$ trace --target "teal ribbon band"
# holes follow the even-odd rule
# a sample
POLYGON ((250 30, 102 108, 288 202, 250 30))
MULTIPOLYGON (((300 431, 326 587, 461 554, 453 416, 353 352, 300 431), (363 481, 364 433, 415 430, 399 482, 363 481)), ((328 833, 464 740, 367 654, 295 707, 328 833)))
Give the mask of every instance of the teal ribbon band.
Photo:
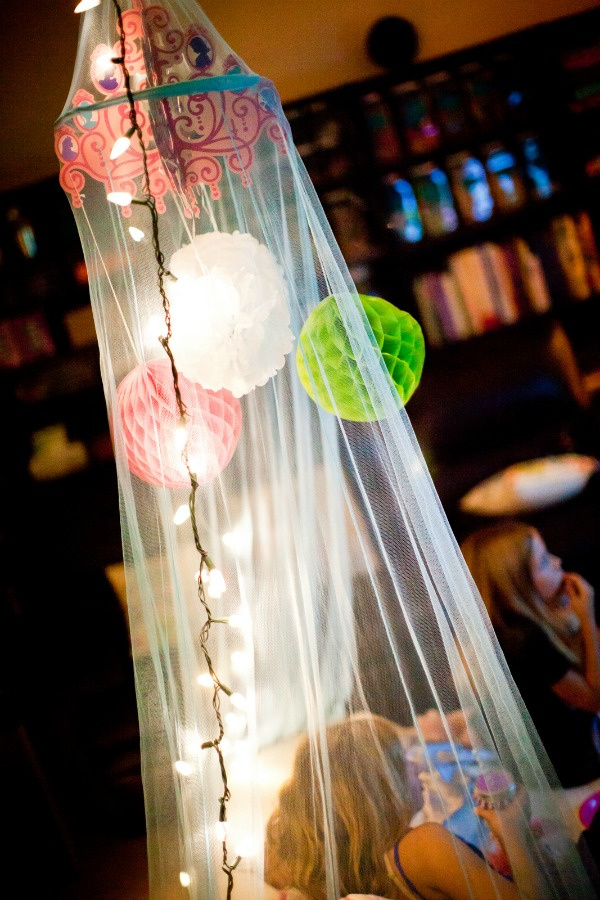
MULTIPOLYGON (((256 85, 260 80, 260 76, 255 74, 233 74, 210 76, 187 81, 169 83, 132 93, 135 101, 149 100, 208 93, 210 92, 239 91, 256 85)), ((54 125, 59 125, 63 122, 75 116, 111 107, 127 101, 127 94, 118 95, 92 104, 75 107, 62 114, 56 121, 54 125)))

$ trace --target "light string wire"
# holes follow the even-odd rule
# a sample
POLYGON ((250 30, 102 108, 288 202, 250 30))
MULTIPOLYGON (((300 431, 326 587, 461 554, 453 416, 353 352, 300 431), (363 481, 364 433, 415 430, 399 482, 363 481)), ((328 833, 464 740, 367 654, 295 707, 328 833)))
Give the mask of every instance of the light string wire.
MULTIPOLYGON (((144 179, 143 186, 144 200, 133 199, 132 203, 145 206, 150 212, 152 224, 152 244, 157 265, 157 282, 164 312, 167 334, 158 338, 170 361, 180 426, 186 428, 189 418, 187 408, 183 400, 179 383, 179 374, 170 345, 172 330, 169 300, 164 287, 165 276, 174 277, 165 265, 165 258, 160 245, 158 213, 151 188, 146 148, 138 118, 134 95, 131 88, 130 75, 126 63, 126 39, 122 11, 118 0, 111 0, 116 11, 121 55, 111 60, 122 69, 125 90, 129 106, 129 118, 131 125, 131 133, 137 136, 141 149, 144 179)), ((181 454, 190 480, 191 487, 188 500, 194 543, 201 561, 197 582, 199 600, 206 614, 206 620, 199 634, 200 646, 214 685, 212 705, 214 710, 218 731, 218 736, 201 744, 201 749, 213 749, 217 755, 224 792, 219 799, 219 822, 224 824, 227 820, 227 804, 231 797, 221 743, 224 737, 224 729, 220 706, 220 693, 230 696, 232 692, 220 679, 216 673, 207 646, 212 625, 226 620, 214 618, 207 600, 202 576, 204 567, 209 571, 215 567, 208 553, 201 543, 196 514, 196 496, 199 485, 196 474, 191 469, 188 452, 188 442, 187 438, 181 454)), ((238 855, 232 863, 229 859, 225 828, 223 828, 222 851, 222 870, 227 876, 227 900, 232 897, 234 884, 233 873, 241 860, 238 855)))

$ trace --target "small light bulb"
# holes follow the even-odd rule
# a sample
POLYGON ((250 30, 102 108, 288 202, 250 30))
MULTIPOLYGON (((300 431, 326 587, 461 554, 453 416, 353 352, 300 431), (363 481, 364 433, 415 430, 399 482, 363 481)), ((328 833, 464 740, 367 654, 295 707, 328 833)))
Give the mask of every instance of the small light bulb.
POLYGON ((237 555, 247 557, 250 555, 252 548, 252 531, 248 522, 240 522, 232 531, 226 532, 222 535, 222 542, 227 548, 237 555))
POLYGON ((133 197, 129 192, 111 192, 107 194, 107 200, 119 206, 125 207, 131 204, 133 197))
POLYGON ((130 235, 134 241, 140 242, 145 238, 145 233, 140 229, 134 226, 130 226, 128 230, 130 235))
POLYGON ((249 654, 242 651, 233 651, 231 655, 231 660, 232 666, 237 675, 242 675, 246 674, 250 671, 252 662, 249 654))
POLYGON ((212 676, 208 673, 203 673, 197 677, 197 682, 200 686, 207 687, 214 687, 214 682, 212 676))
POLYGON ((184 760, 177 760, 174 765, 175 770, 181 775, 185 777, 188 777, 193 774, 194 769, 192 765, 188 762, 184 760))
POLYGON ((237 709, 242 711, 246 711, 248 707, 248 703, 246 698, 241 694, 235 691, 230 697, 231 704, 237 709))
POLYGON ((189 505, 183 504, 177 508, 173 518, 174 524, 179 525, 183 524, 190 516, 190 512, 189 505))
POLYGON ((175 443, 177 450, 181 453, 184 449, 188 441, 188 432, 186 427, 182 425, 178 425, 175 430, 175 443))
POLYGON ((252 624, 250 615, 248 611, 242 607, 240 607, 237 612, 230 615, 227 620, 230 627, 242 629, 243 628, 250 629, 252 624))
POLYGON ((225 717, 225 721, 229 737, 236 738, 240 737, 245 733, 247 721, 244 714, 237 712, 228 712, 225 717))
POLYGON ((191 883, 191 876, 186 871, 181 871, 179 874, 179 878, 180 882, 183 887, 189 887, 191 883))
POLYGON ((235 855, 244 858, 248 858, 255 857, 259 851, 259 847, 256 840, 250 835, 244 835, 239 840, 235 848, 235 855))
POLYGON ((110 159, 114 160, 121 156, 128 150, 131 144, 131 141, 129 137, 125 135, 118 137, 115 142, 110 153, 110 159))
POLYGON ((219 569, 214 568, 209 571, 208 588, 208 596, 212 599, 220 599, 226 590, 226 585, 223 574, 219 569))
POLYGON ((101 0, 81 0, 75 8, 74 11, 76 13, 81 13, 100 5, 101 0))

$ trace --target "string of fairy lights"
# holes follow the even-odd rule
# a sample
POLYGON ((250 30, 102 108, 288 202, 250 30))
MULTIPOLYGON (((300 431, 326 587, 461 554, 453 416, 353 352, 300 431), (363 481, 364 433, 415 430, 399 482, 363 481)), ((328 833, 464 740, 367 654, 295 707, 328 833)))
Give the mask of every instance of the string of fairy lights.
MULTIPOLYGON (((201 742, 201 750, 213 750, 217 756, 223 790, 218 800, 219 809, 217 834, 222 843, 222 870, 227 876, 227 900, 231 898, 234 885, 234 872, 243 857, 237 854, 231 862, 227 842, 227 805, 231 796, 223 751, 227 741, 221 707, 221 695, 226 694, 235 710, 244 711, 248 703, 243 695, 233 691, 222 681, 215 670, 208 648, 209 638, 213 624, 224 624, 239 628, 242 616, 237 614, 222 618, 214 617, 208 599, 219 599, 225 591, 225 580, 201 542, 196 513, 196 497, 199 481, 191 466, 188 451, 188 412, 181 393, 178 370, 170 345, 172 335, 170 305, 165 288, 165 278, 174 278, 165 265, 165 258, 160 245, 159 224, 156 202, 151 189, 146 149, 135 103, 135 98, 126 61, 126 37, 121 6, 117 0, 111 0, 116 14, 120 50, 118 56, 111 57, 110 62, 121 69, 129 112, 129 127, 115 142, 110 153, 110 159, 115 160, 128 150, 134 137, 139 141, 143 167, 143 199, 138 199, 126 192, 113 192, 106 195, 109 201, 120 206, 134 204, 146 207, 151 217, 152 244, 157 267, 157 284, 163 308, 166 333, 159 340, 170 362, 178 416, 177 439, 190 484, 188 503, 176 511, 174 524, 181 524, 189 518, 195 547, 200 559, 200 566, 196 574, 197 594, 206 617, 199 634, 199 643, 208 671, 198 676, 198 684, 213 688, 212 704, 217 728, 217 737, 201 742)), ((184 759, 178 759, 173 766, 183 778, 192 774, 193 767, 184 759)), ((82 0, 75 9, 75 13, 81 13, 100 5, 103 0, 82 0)), ((132 239, 138 242, 144 239, 144 231, 133 226, 128 229, 132 239)), ((189 887, 192 879, 188 871, 180 871, 181 886, 189 887)))

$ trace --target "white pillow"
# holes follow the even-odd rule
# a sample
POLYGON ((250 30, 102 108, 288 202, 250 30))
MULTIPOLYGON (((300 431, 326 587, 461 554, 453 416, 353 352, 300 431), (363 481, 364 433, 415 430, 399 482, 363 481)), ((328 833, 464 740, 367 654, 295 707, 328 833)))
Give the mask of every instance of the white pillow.
POLYGON ((592 457, 571 453, 557 456, 546 457, 515 464, 481 482, 470 490, 460 501, 460 508, 467 513, 485 516, 516 515, 544 508, 571 498, 582 490, 591 476, 600 466, 599 461, 592 457))

